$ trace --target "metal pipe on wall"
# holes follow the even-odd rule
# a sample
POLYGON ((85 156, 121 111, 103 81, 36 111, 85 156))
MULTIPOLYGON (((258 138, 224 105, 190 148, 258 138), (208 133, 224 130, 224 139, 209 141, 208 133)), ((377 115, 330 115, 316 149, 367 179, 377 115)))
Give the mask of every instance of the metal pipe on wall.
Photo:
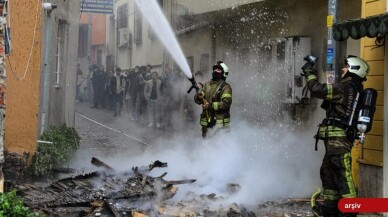
POLYGON ((327 83, 331 84, 334 83, 338 82, 338 78, 339 76, 336 72, 336 59, 338 55, 338 42, 336 42, 333 38, 333 25, 338 19, 338 4, 337 0, 328 0, 328 8, 327 25, 328 29, 327 48, 326 65, 326 69, 327 83))
POLYGON ((47 124, 49 97, 50 82, 51 66, 51 48, 52 32, 52 28, 51 13, 47 11, 47 15, 46 36, 46 41, 45 62, 45 66, 43 72, 43 78, 44 76, 43 85, 43 93, 42 97, 43 101, 42 111, 41 122, 41 127, 40 134, 41 134, 48 128, 47 124))

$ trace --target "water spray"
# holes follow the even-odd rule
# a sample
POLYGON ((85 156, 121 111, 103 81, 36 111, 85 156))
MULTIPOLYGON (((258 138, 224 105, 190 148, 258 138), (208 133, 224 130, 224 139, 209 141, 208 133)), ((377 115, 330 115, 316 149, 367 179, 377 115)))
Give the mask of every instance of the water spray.
POLYGON ((136 4, 160 40, 166 49, 178 65, 182 71, 189 79, 191 83, 195 82, 194 77, 193 77, 189 66, 180 46, 170 25, 167 19, 164 15, 159 5, 156 0, 135 0, 136 4))

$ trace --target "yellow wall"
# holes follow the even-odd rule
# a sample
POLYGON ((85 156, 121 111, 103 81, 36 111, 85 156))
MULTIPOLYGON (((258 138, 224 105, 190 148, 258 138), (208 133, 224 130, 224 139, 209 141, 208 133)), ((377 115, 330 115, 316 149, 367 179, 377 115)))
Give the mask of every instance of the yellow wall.
MULTIPOLYGON (((376 47, 375 42, 375 38, 368 38, 366 37, 361 40, 361 57, 367 61, 370 66, 370 71, 365 84, 363 88, 375 88, 378 92, 378 96, 376 110, 374 117, 373 126, 371 132, 369 132, 367 136, 360 152, 360 157, 359 162, 378 166, 382 166, 383 158, 383 109, 384 105, 383 101, 384 97, 384 61, 385 55, 384 50, 385 50, 384 46, 380 47, 376 47)), ((386 0, 362 0, 362 17, 371 16, 384 13, 386 12, 386 0)))
POLYGON ((26 152, 34 152, 36 148, 37 132, 37 123, 39 107, 39 100, 40 92, 39 92, 40 78, 41 32, 42 1, 21 0, 16 1, 8 1, 12 10, 11 23, 12 49, 11 53, 7 58, 6 68, 7 74, 6 122, 5 131, 5 149, 11 152, 21 153, 26 152), (30 54, 31 58, 29 62, 30 54))

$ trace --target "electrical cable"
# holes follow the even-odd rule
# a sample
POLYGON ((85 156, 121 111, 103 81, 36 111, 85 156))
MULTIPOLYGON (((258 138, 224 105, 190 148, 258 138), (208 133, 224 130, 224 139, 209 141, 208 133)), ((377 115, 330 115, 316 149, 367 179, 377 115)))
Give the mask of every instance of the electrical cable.
MULTIPOLYGON (((42 4, 41 5, 41 0, 37 0, 37 7, 35 16, 35 20, 34 29, 33 38, 32 40, 30 52, 26 67, 23 76, 20 78, 18 78, 18 77, 12 69, 11 67, 11 73, 12 71, 16 80, 23 80, 26 76, 32 56, 32 52, 33 52, 35 45, 34 47, 36 37, 37 21, 39 12, 39 8, 40 8, 42 4)), ((9 59, 8 57, 7 59, 9 59)))
POLYGON ((107 129, 117 133, 134 140, 142 144, 142 146, 152 147, 152 145, 147 141, 143 139, 139 138, 136 137, 128 134, 121 131, 108 126, 101 123, 86 116, 81 113, 77 112, 75 112, 75 114, 80 116, 85 119, 90 121, 107 129))

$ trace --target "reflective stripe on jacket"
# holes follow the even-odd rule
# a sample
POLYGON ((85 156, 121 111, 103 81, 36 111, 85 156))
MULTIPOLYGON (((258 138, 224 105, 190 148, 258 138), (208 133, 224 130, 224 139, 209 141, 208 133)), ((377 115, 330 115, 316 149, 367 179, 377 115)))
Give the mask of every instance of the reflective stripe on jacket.
MULTIPOLYGON (((344 78, 338 83, 331 84, 323 83, 324 84, 319 83, 315 74, 308 74, 306 77, 307 85, 313 96, 318 98, 323 99, 328 102, 328 108, 326 108, 326 118, 333 118, 343 120, 342 122, 347 123, 349 122, 352 110, 353 110, 353 103, 356 97, 357 92, 357 82, 354 81, 352 77, 348 76, 349 77, 344 78)), ((323 124, 320 127, 318 135, 320 139, 332 138, 337 137, 346 137, 346 131, 338 126, 327 126, 323 124)), ((358 86, 362 90, 362 86, 360 83, 358 86)))
POLYGON ((223 80, 219 80, 215 81, 211 80, 204 84, 203 88, 194 97, 194 99, 197 104, 204 104, 198 97, 199 93, 203 95, 205 100, 211 104, 211 108, 203 111, 201 115, 200 121, 200 125, 204 127, 208 127, 210 123, 215 122, 214 124, 221 126, 226 127, 230 126, 230 107, 232 103, 232 89, 230 85, 223 80), (211 119, 214 118, 214 120, 211 119))

